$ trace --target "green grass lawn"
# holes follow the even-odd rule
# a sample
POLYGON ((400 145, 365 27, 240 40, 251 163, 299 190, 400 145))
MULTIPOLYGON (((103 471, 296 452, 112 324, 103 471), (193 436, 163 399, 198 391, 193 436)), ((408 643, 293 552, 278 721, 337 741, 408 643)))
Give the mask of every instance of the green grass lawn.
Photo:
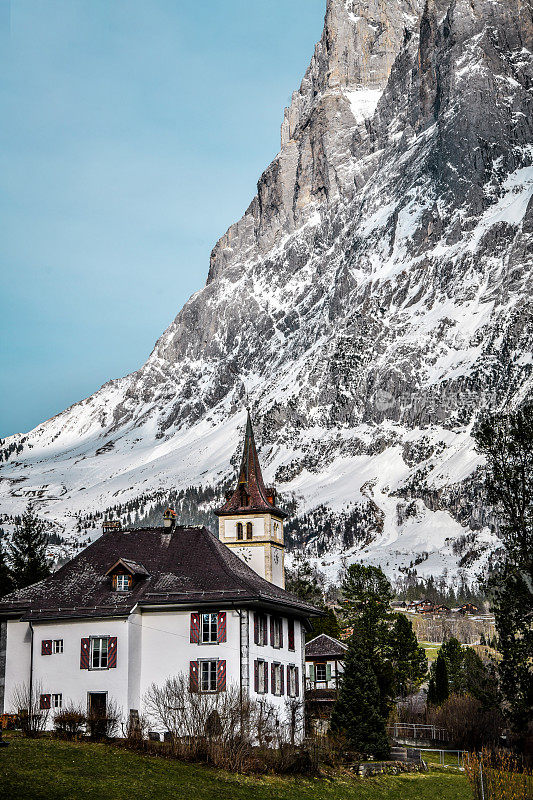
POLYGON ((148 800, 471 800, 472 796, 464 775, 435 770, 425 774, 327 780, 266 777, 256 778, 227 774, 210 768, 182 763, 153 756, 141 755, 106 744, 68 743, 51 739, 27 740, 16 734, 8 734, 9 747, 0 749, 0 800, 148 800))
POLYGON ((435 643, 420 641, 419 645, 424 648, 426 656, 430 664, 437 658, 441 645, 435 643))

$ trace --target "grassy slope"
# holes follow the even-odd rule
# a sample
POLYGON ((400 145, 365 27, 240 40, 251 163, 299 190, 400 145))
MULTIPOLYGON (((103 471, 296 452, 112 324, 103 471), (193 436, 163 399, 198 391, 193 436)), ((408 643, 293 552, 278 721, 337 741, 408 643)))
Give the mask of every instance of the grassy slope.
POLYGON ((251 778, 228 774, 204 767, 141 755, 103 744, 73 744, 47 739, 28 741, 17 735, 8 735, 9 747, 0 749, 0 800, 114 800, 372 800, 472 800, 464 775, 434 772, 422 775, 328 781, 273 778, 251 778))

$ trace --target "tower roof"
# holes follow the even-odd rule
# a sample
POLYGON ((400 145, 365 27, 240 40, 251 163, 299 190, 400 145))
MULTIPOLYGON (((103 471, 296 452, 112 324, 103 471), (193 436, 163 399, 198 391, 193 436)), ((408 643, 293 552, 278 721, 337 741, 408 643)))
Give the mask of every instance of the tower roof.
POLYGON ((275 505, 275 490, 265 488, 256 447, 250 415, 248 411, 243 453, 236 489, 227 498, 223 506, 214 512, 219 516, 252 513, 271 513, 283 518, 288 515, 275 505))

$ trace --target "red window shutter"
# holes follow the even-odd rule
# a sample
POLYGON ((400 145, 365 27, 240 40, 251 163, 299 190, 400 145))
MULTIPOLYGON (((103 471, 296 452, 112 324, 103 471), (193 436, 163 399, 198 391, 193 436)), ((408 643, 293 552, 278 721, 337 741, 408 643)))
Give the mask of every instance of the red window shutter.
POLYGON ((40 709, 43 710, 49 710, 51 707, 51 695, 49 694, 41 694, 40 697, 40 709))
POLYGON ((108 668, 117 668, 117 637, 109 637, 108 644, 108 668))
POLYGON ((295 692, 296 696, 299 696, 300 692, 299 681, 299 668, 295 666, 295 692))
POLYGON ((283 665, 281 665, 280 670, 280 694, 284 696, 284 672, 283 665))
POLYGON ((200 635, 200 614, 196 612, 192 612, 190 620, 190 643, 199 643, 200 635))
POLYGON ((80 669, 89 669, 90 638, 82 638, 81 641, 80 666, 80 669))
POLYGON ((275 695, 275 665, 273 662, 271 665, 271 693, 275 695))
POLYGON ((226 660, 219 660, 217 663, 217 691, 221 692, 226 690, 226 660))
POLYGON ((257 612, 255 612, 254 615, 254 642, 255 644, 259 644, 259 616, 257 612))
POLYGON ((290 618, 288 620, 288 649, 294 651, 295 649, 295 643, 294 624, 294 620, 290 618))
POLYGON ((254 660, 254 688, 256 693, 260 692, 259 691, 259 664, 258 660, 254 660))
POLYGON ((194 661, 190 661, 189 684, 189 691, 195 693, 199 691, 199 679, 198 681, 199 664, 198 659, 194 661))
POLYGON ((42 640, 41 647, 41 655, 48 655, 52 654, 52 640, 42 640))
POLYGON ((226 630, 226 612, 218 612, 217 619, 217 641, 220 643, 226 642, 227 635, 226 630))
POLYGON ((270 645, 274 647, 274 618, 272 615, 270 618, 270 645))

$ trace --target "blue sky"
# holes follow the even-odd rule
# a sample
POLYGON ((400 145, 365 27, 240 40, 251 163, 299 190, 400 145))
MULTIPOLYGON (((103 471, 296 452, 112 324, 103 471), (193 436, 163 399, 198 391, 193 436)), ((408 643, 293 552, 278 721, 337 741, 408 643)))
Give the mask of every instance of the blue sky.
POLYGON ((282 111, 302 78, 322 29, 325 0, 12 0, 0 2, 0 437, 28 429, 98 389, 106 381, 135 370, 145 361, 156 340, 190 295, 205 283, 211 248, 228 226, 241 216, 255 192, 256 180, 278 150, 282 111))

